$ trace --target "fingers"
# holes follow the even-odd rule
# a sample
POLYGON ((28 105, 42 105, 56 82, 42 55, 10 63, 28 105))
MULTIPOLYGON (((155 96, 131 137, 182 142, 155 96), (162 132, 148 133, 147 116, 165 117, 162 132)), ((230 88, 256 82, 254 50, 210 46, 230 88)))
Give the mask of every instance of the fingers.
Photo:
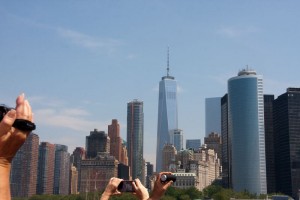
POLYGON ((28 100, 25 99, 25 96, 26 95, 22 94, 18 96, 16 100, 16 106, 17 118, 19 119, 23 119, 27 120, 32 121, 32 112, 31 107, 28 101, 28 100))
POLYGON ((13 110, 11 110, 5 115, 3 119, 0 123, 0 136, 4 135, 8 132, 9 132, 16 118, 16 111, 12 109, 13 110))

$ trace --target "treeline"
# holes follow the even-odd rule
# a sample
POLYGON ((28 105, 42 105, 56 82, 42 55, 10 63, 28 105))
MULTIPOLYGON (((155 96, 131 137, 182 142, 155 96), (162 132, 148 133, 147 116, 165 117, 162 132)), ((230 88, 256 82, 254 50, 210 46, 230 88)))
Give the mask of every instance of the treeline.
MULTIPOLYGON (((230 200, 230 198, 241 199, 266 199, 267 195, 259 195, 252 194, 246 191, 242 192, 235 192, 231 189, 225 189, 218 185, 212 185, 205 188, 202 192, 193 187, 186 189, 181 189, 173 187, 169 187, 165 194, 160 200, 188 200, 203 199, 226 200, 230 200)), ((13 200, 99 200, 101 196, 101 192, 97 193, 82 194, 74 195, 64 195, 66 196, 59 195, 36 195, 29 198, 13 198, 13 200)), ((110 197, 111 200, 137 200, 133 194, 129 193, 125 193, 121 195, 110 197)))

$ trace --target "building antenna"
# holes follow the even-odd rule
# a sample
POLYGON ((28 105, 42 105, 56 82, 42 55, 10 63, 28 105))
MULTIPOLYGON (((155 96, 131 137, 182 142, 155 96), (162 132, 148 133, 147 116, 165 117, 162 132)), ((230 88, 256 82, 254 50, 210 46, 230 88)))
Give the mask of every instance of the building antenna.
POLYGON ((167 76, 169 76, 169 48, 168 46, 167 57, 167 76))

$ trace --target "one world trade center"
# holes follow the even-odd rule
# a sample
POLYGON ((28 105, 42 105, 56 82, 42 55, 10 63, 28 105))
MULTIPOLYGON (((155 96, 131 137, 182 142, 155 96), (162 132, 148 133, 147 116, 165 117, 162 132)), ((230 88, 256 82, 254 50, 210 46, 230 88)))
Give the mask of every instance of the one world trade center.
POLYGON ((162 77, 162 79, 159 84, 159 93, 158 112, 158 116, 157 139, 156 162, 156 172, 161 172, 162 168, 162 159, 163 149, 165 144, 170 144, 170 137, 169 133, 171 130, 178 129, 178 124, 177 101, 177 83, 174 77, 169 75, 169 60, 168 58, 167 75, 162 77))

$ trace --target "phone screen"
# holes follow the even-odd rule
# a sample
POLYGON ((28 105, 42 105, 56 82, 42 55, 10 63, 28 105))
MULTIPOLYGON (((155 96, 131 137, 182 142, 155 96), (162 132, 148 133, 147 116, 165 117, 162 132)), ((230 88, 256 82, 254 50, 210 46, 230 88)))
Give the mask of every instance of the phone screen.
POLYGON ((123 181, 119 184, 118 189, 120 192, 134 192, 133 184, 131 183, 134 181, 123 181))

